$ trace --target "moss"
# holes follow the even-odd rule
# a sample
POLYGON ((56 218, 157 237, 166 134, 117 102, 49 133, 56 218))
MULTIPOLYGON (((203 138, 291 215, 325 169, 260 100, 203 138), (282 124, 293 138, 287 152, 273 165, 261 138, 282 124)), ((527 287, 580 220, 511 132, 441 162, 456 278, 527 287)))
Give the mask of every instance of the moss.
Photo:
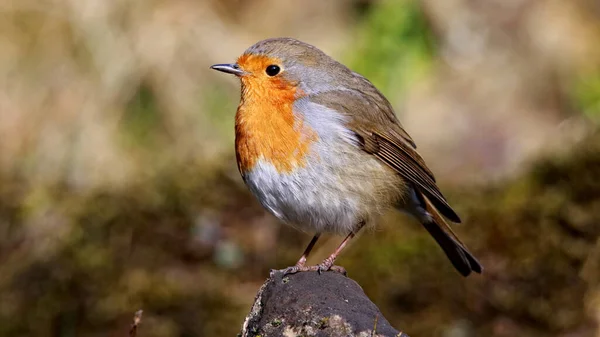
POLYGON ((44 332, 55 329, 56 333, 86 335, 98 330, 100 326, 116 328, 127 325, 133 311, 144 308, 145 316, 140 330, 148 337, 164 332, 167 336, 180 330, 196 336, 234 335, 247 308, 239 305, 237 298, 231 295, 228 287, 236 272, 222 270, 208 263, 197 263, 211 256, 197 249, 207 249, 197 243, 191 235, 194 224, 190 204, 198 208, 198 212, 223 207, 232 201, 204 196, 217 190, 242 200, 248 196, 243 188, 223 175, 201 178, 198 172, 176 169, 171 174, 162 176, 155 181, 149 180, 145 186, 116 192, 104 192, 82 195, 63 185, 52 187, 30 194, 24 194, 23 184, 17 180, 0 177, 0 214, 2 218, 16 220, 11 230, 4 233, 0 241, 3 247, 15 247, 15 254, 3 259, 3 276, 0 282, 0 296, 11 299, 13 305, 0 309, 0 334, 5 336, 24 335, 46 336, 44 332), (36 225, 37 231, 47 227, 48 232, 41 237, 25 236, 27 227, 36 225), (187 181, 186 189, 172 188, 180 178, 187 181), (21 188, 12 188, 12 184, 18 184, 21 188), (202 186, 211 186, 205 191, 202 186))
POLYGON ((329 317, 323 317, 319 322, 317 328, 320 329, 324 329, 328 327, 329 319, 329 317))
POLYGON ((490 327, 498 316, 506 317, 515 324, 515 328, 529 336, 554 336, 591 323, 585 311, 587 298, 598 285, 582 277, 583 266, 595 264, 592 253, 600 235, 600 181, 597 176, 600 165, 600 131, 577 145, 570 154, 556 158, 541 159, 525 175, 498 185, 462 192, 460 200, 464 224, 453 226, 457 233, 483 263, 485 269, 483 276, 474 276, 464 279, 458 275, 434 241, 413 221, 403 217, 389 217, 381 230, 362 235, 359 243, 341 257, 339 263, 345 266, 349 273, 388 317, 393 325, 401 327, 413 335, 429 335, 432 327, 419 319, 424 312, 436 317, 436 322, 441 325, 466 317, 479 325, 479 336, 492 334, 490 327))

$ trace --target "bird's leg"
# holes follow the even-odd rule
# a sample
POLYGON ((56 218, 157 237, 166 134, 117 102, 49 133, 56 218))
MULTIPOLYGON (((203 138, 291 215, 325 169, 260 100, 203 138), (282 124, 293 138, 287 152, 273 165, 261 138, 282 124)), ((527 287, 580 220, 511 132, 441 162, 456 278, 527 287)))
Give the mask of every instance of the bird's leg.
POLYGON ((305 255, 308 255, 307 251, 310 252, 310 250, 318 238, 318 235, 315 236, 307 248, 303 257, 301 257, 296 266, 290 267, 283 270, 284 275, 307 271, 316 271, 320 273, 325 271, 332 270, 340 273, 346 275, 346 272, 344 268, 340 266, 335 266, 334 263, 337 257, 345 247, 348 243, 365 224, 365 222, 361 222, 356 229, 351 232, 342 242, 332 254, 322 262, 315 266, 305 266, 304 264, 306 260, 305 255))
POLYGON ((302 255, 294 267, 289 267, 283 270, 284 275, 298 273, 296 272, 305 271, 306 268, 305 264, 308 256, 319 238, 321 234, 322 233, 317 233, 312 239, 306 248, 302 255))
POLYGON ((321 234, 317 232, 308 245, 303 253, 303 254, 296 264, 296 266, 301 267, 305 266, 306 260, 321 234))
POLYGON ((364 220, 359 225, 357 229, 353 231, 346 237, 332 254, 317 266, 317 271, 320 273, 324 271, 333 270, 341 273, 345 275, 346 273, 345 269, 340 266, 335 266, 334 263, 337 257, 345 247, 350 240, 355 237, 355 236, 365 224, 364 220))

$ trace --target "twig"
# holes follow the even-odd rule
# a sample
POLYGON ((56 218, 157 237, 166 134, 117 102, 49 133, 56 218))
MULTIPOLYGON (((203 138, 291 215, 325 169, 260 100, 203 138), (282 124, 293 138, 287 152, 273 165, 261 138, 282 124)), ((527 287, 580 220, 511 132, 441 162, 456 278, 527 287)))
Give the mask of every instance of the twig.
POLYGON ((376 335, 377 326, 379 315, 380 314, 377 314, 374 321, 374 325, 371 336, 372 337, 376 335))
POLYGON ((138 326, 141 322, 143 311, 141 310, 139 310, 134 314, 133 323, 130 328, 129 333, 129 337, 136 337, 137 332, 137 328, 138 326))

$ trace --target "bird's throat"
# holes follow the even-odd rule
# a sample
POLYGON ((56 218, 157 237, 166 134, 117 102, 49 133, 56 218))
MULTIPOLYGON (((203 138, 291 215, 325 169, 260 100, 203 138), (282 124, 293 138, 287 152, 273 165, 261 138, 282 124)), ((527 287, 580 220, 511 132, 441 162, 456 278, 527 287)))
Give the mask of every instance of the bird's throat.
POLYGON ((244 174, 252 170, 260 159, 272 164, 279 173, 288 173, 298 167, 304 166, 312 143, 318 139, 316 133, 303 123, 301 116, 295 115, 293 109, 294 102, 299 96, 295 86, 287 87, 279 83, 277 89, 266 83, 254 83, 252 79, 242 79, 242 98, 235 118, 236 152, 240 172, 244 174))

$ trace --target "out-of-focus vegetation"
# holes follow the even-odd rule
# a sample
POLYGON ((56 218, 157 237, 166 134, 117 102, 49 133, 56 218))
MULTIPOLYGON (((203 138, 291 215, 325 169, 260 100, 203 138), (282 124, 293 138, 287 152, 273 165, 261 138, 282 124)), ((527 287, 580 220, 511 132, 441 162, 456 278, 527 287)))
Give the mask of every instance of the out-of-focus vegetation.
POLYGON ((578 105, 577 107, 583 111, 587 115, 596 123, 599 123, 600 119, 600 73, 593 73, 591 74, 587 74, 576 83, 573 95, 575 101, 578 105))
MULTIPOLYGON (((600 141, 598 137, 600 46, 600 9, 595 1, 432 1, 214 1, 26 0, 0 3, 0 336, 125 336, 134 311, 145 309, 138 336, 223 336, 237 333, 257 289, 271 268, 282 268, 295 262, 310 237, 280 225, 260 208, 239 179, 232 147, 234 111, 239 97, 237 80, 209 71, 210 64, 233 61, 248 45, 268 36, 293 36, 316 45, 373 80, 387 95, 465 223, 456 229, 486 267, 485 275, 462 279, 424 231, 403 215, 389 215, 376 230, 364 233, 340 260, 394 325, 414 336, 597 336, 600 317, 600 226, 600 141)), ((324 258, 340 239, 335 238, 318 245, 311 262, 324 258)))
POLYGON ((393 320, 415 335, 432 334, 432 316, 438 331, 454 331, 460 336, 561 336, 571 333, 578 336, 595 336, 600 284, 600 225, 600 183, 597 178, 600 165, 600 133, 588 138, 568 155, 539 161, 527 174, 504 184, 477 190, 464 191, 460 200, 469 228, 458 226, 461 236, 467 236, 466 244, 479 253, 486 268, 484 277, 464 279, 455 277, 455 273, 442 254, 428 254, 439 250, 414 223, 399 230, 396 225, 388 225, 384 230, 362 238, 363 243, 347 257, 350 270, 360 270, 361 266, 369 265, 369 273, 357 273, 353 275, 376 303, 384 303, 393 320))
POLYGON ((367 12, 362 22, 357 27, 358 41, 348 46, 349 54, 349 66, 355 71, 367 77, 383 92, 394 91, 398 93, 404 92, 411 83, 421 78, 431 64, 433 56, 433 34, 427 26, 426 18, 418 2, 403 0, 399 1, 386 1, 382 2, 367 12))

